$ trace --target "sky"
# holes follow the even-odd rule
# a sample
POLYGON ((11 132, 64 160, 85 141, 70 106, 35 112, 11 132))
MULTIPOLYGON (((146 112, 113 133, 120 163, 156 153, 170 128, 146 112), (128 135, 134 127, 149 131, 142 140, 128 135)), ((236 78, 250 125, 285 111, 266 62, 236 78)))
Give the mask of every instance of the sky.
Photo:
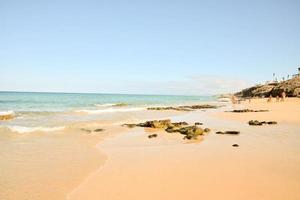
POLYGON ((249 86, 271 80, 274 72, 278 78, 296 73, 300 63, 300 0, 235 0, 202 1, 198 0, 125 0, 42 0, 0 0, 0 91, 81 92, 110 93, 151 94, 201 95, 233 92, 249 86))

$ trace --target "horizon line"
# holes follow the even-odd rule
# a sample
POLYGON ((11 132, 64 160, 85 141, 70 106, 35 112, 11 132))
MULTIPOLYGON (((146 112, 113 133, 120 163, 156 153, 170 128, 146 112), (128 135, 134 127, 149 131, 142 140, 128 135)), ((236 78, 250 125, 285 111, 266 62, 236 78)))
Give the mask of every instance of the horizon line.
POLYGON ((197 97, 206 96, 211 96, 222 95, 220 94, 211 94, 193 95, 175 94, 143 94, 125 93, 110 93, 86 92, 63 92, 59 91, 54 92, 46 91, 14 91, 4 90, 0 90, 0 93, 40 93, 65 94, 94 94, 111 95, 132 95, 149 96, 193 96, 197 97))

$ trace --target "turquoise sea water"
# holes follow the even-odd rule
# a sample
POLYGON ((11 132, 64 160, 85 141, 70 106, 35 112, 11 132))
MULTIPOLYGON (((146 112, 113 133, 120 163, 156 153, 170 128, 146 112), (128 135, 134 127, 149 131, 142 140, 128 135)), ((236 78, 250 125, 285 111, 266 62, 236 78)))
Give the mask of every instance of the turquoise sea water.
POLYGON ((135 95, 113 94, 94 94, 72 93, 46 93, 24 92, 0 92, 0 113, 7 112, 13 112, 16 117, 15 119, 7 121, 0 121, 0 126, 13 127, 21 127, 22 130, 27 130, 27 128, 38 127, 55 127, 59 125, 65 124, 64 122, 80 121, 98 119, 110 119, 116 116, 123 119, 131 113, 142 111, 151 106, 167 106, 172 105, 195 104, 205 102, 211 102, 216 100, 216 98, 211 96, 182 96, 160 95, 135 95), (121 107, 116 105, 122 103, 121 107))
POLYGON ((38 112, 45 111, 68 111, 76 109, 90 109, 112 104, 125 103, 131 106, 165 105, 169 105, 187 103, 201 102, 208 101, 213 101, 215 98, 211 96, 182 96, 160 95, 135 95, 113 94, 93 94, 71 93, 44 93, 22 92, 0 92, 0 111, 12 110, 16 112, 23 112, 34 111, 38 112))

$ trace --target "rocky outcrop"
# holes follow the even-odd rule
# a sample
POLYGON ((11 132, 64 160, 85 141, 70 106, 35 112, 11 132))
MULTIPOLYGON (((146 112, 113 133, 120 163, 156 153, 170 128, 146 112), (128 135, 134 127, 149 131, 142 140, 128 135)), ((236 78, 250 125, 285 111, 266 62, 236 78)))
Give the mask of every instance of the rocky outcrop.
POLYGON ((146 109, 151 110, 167 110, 184 111, 190 111, 202 109, 214 109, 218 108, 218 106, 205 104, 203 105, 196 105, 186 106, 170 107, 150 107, 146 109))
MULTIPOLYGON (((172 123, 171 120, 167 119, 165 120, 159 120, 147 121, 143 123, 133 124, 125 124, 122 126, 126 126, 130 128, 137 127, 155 128, 164 129, 166 132, 171 133, 179 133, 183 135, 184 135, 184 139, 196 139, 199 137, 197 136, 203 135, 206 133, 210 132, 210 129, 207 128, 203 129, 202 128, 197 126, 198 125, 189 126, 187 122, 176 122, 172 123)), ((152 138, 152 135, 151 137, 148 138, 152 138)))
POLYGON ((289 80, 277 83, 275 83, 260 85, 254 86, 243 90, 235 94, 236 96, 244 98, 253 97, 267 97, 271 95, 274 97, 279 96, 281 96, 282 92, 284 91, 288 97, 300 97, 300 77, 296 77, 289 80))
POLYGON ((258 110, 244 109, 240 109, 242 110, 238 110, 226 111, 227 112, 240 113, 255 112, 269 112, 269 110, 258 110))

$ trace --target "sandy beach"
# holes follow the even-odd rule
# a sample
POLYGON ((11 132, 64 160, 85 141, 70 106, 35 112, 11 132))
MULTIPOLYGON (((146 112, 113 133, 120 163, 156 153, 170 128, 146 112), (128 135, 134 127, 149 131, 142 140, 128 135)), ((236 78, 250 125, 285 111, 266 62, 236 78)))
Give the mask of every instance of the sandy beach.
POLYGON ((300 1, 211 1, 207 0, 195 1, 82 1, 52 1, 14 0, 0 2, 0 200, 226 200, 300 200, 300 22, 300 1))
MULTIPOLYGON (((172 119, 172 121, 184 121, 189 123, 202 122, 202 127, 207 127, 211 129, 210 133, 196 140, 183 140, 183 136, 178 133, 168 133, 161 129, 143 128, 139 127, 133 128, 122 127, 120 123, 101 125, 105 132, 88 134, 74 128, 52 133, 36 132, 28 134, 2 134, 1 154, 1 199, 12 200, 21 199, 80 200, 108 199, 112 200, 123 199, 174 199, 178 200, 185 199, 260 199, 269 200, 284 199, 295 200, 300 198, 298 190, 300 183, 300 145, 299 98, 290 98, 283 102, 266 103, 266 99, 259 99, 237 105, 228 105, 215 110, 185 112, 163 111, 144 111, 143 117, 128 120, 128 122, 141 122, 147 119, 172 119), (275 120, 279 124, 255 127, 249 126, 247 122, 254 119, 261 120, 275 120), (238 113, 224 112, 234 109, 266 109, 270 112, 254 113, 238 113), (219 135, 214 132, 232 130, 240 131, 240 135, 219 135), (16 152, 10 152, 13 145, 17 146, 26 143, 26 148, 14 148, 16 152), (156 133, 158 137, 150 139, 146 136, 156 133), (236 143, 240 147, 232 147, 236 143)), ((92 128, 100 125, 95 122, 76 125, 79 127, 92 128)))

